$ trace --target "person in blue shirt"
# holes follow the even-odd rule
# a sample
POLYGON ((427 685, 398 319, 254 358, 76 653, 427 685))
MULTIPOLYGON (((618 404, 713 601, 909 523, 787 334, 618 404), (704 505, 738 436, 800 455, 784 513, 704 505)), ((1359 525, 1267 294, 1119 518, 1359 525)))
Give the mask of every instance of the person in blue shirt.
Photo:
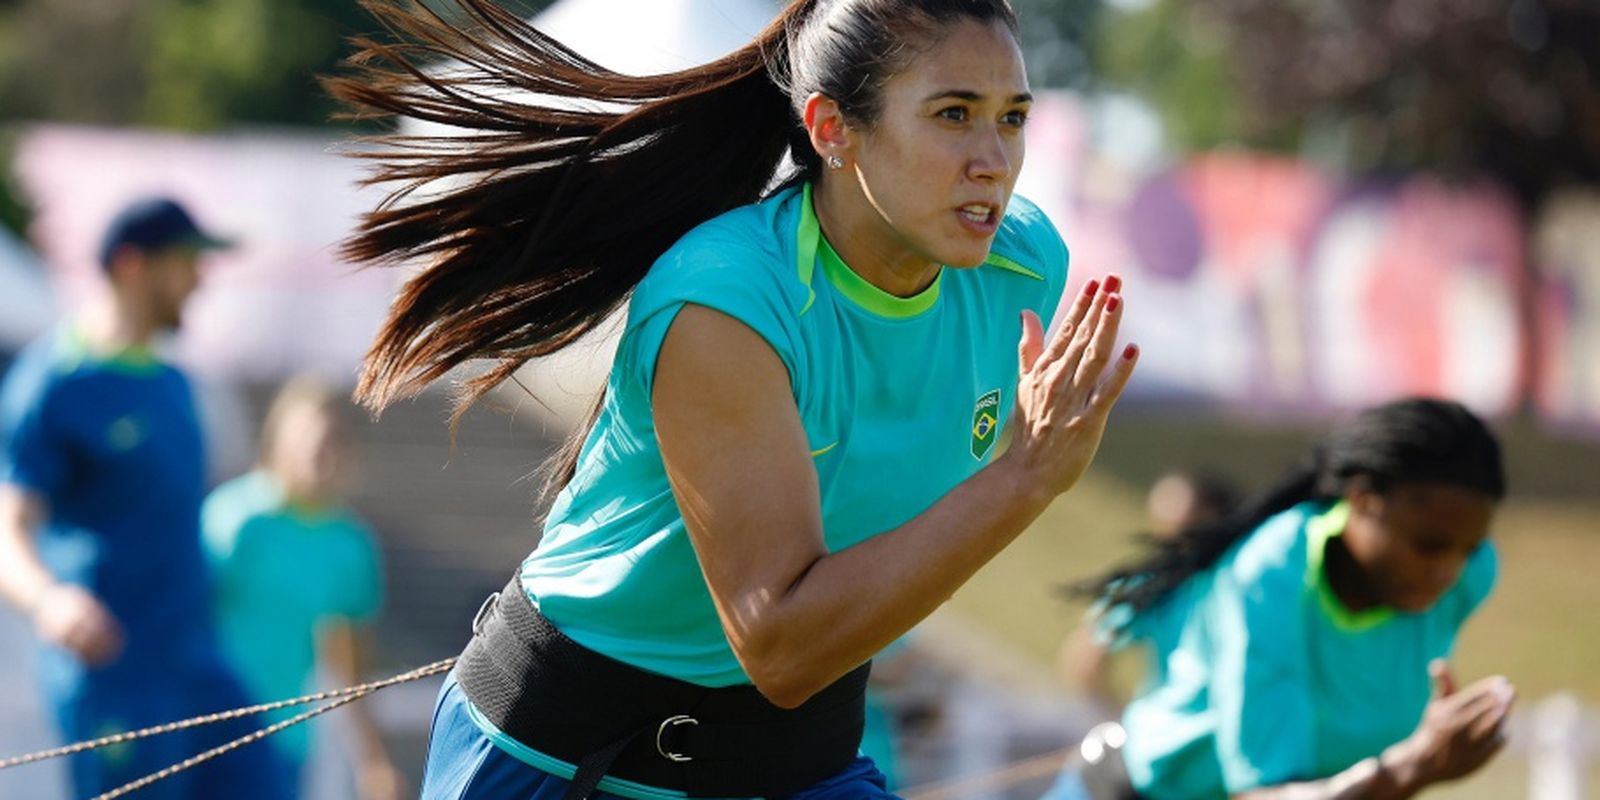
POLYGON ((627 300, 619 347, 592 422, 550 471, 558 492, 534 552, 482 613, 436 707, 422 794, 427 798, 890 797, 880 773, 859 751, 868 660, 934 610, 1083 475, 1137 358, 1115 342, 1124 307, 1119 279, 1085 281, 1048 339, 1043 331, 1065 289, 1068 250, 1037 206, 1014 195, 1030 98, 1011 8, 1002 0, 799 0, 754 41, 719 61, 673 74, 639 77, 608 73, 484 0, 463 0, 457 16, 379 10, 409 46, 371 45, 333 90, 363 111, 424 116, 468 131, 461 148, 371 153, 385 177, 433 188, 378 208, 347 247, 349 257, 382 262, 429 257, 398 298, 369 356, 357 396, 377 408, 478 357, 496 362, 464 386, 469 398, 596 327, 627 300), (425 53, 454 60, 443 83, 406 66, 425 53))
MULTIPOLYGON (((157 357, 150 346, 159 333, 178 328, 184 303, 197 286, 199 255, 224 243, 202 232, 185 210, 172 200, 156 198, 131 203, 109 225, 100 250, 108 291, 85 315, 26 348, 0 387, 0 594, 29 617, 42 642, 40 678, 66 740, 85 740, 246 705, 246 697, 218 653, 210 616, 210 586, 199 540, 199 510, 205 487, 204 446, 189 385, 183 374, 157 357)), ((244 718, 72 755, 69 769, 75 797, 104 793, 258 728, 254 719, 244 718)), ((158 782, 140 795, 163 798, 244 797, 277 798, 289 796, 281 766, 264 747, 245 747, 158 782)))
POLYGON ((1489 428, 1459 403, 1410 398, 1370 409, 1334 431, 1317 450, 1313 463, 1240 512, 1158 543, 1145 560, 1098 581, 1105 629, 1122 640, 1149 644, 1148 681, 1120 718, 1092 732, 1081 748, 1087 767, 1064 775, 1048 799, 1406 798, 1432 785, 1469 775, 1501 749, 1514 689, 1498 675, 1458 689, 1446 665, 1459 629, 1490 592, 1496 576, 1496 555, 1488 536, 1494 511, 1506 491, 1500 449, 1489 428))
MULTIPOLYGON (((355 459, 341 411, 347 404, 314 378, 300 375, 284 385, 268 409, 261 436, 261 455, 257 469, 218 486, 202 506, 202 536, 214 573, 216 610, 223 649, 257 702, 282 700, 311 692, 315 665, 322 663, 337 686, 361 684, 371 648, 370 625, 382 605, 381 567, 377 545, 365 522, 344 502, 355 459)), ((347 707, 355 736, 354 777, 359 800, 391 800, 404 794, 378 727, 363 703, 347 707)), ((280 731, 268 740, 300 773, 313 744, 312 724, 306 723, 280 731)), ((274 723, 306 710, 300 706, 271 711, 266 717, 274 723)))

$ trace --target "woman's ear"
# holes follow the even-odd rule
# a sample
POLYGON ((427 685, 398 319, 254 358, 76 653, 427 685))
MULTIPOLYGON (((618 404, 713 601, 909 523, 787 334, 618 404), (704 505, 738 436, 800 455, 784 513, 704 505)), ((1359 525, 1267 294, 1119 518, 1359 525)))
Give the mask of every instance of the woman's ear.
POLYGON ((853 159, 850 131, 837 102, 821 93, 812 93, 804 105, 804 122, 812 146, 824 163, 828 163, 835 157, 848 165, 853 159))
POLYGON ((1347 483, 1344 490, 1344 498, 1349 501, 1352 513, 1364 516, 1375 517, 1381 513, 1383 504, 1383 495, 1379 493, 1371 480, 1364 476, 1357 476, 1347 483))

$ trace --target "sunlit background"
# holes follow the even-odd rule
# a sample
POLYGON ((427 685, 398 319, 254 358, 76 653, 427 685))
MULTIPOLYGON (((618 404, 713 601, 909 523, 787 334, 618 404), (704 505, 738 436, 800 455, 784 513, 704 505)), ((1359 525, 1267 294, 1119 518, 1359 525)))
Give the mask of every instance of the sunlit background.
MULTIPOLYGON (((1036 797, 1052 772, 1036 766, 1078 738, 1103 711, 1068 691, 1057 673, 1056 648, 1084 611, 1060 589, 1127 556, 1144 520, 1144 490, 1168 468, 1207 469, 1256 488, 1298 457, 1320 429, 1360 406, 1414 393, 1455 397, 1496 421, 1508 444, 1513 493, 1498 522, 1502 583, 1462 640, 1457 667, 1465 678, 1505 672, 1522 691, 1512 748, 1480 776, 1430 797, 1569 799, 1600 783, 1600 587, 1600 128, 1600 6, 1586 0, 1348 0, 1336 4, 1256 0, 1016 0, 1037 103, 1029 124, 1027 162, 1018 190, 1048 211, 1072 250, 1072 286, 1112 270, 1124 276, 1131 310, 1125 329, 1145 354, 1092 474, 906 643, 885 687, 898 737, 902 786, 930 797, 1036 797)), ((315 81, 349 51, 344 38, 376 27, 350 0, 0 0, 0 364, 98 290, 93 252, 108 217, 135 195, 169 192, 241 246, 215 259, 170 351, 199 384, 217 482, 249 469, 264 402, 283 379, 307 370, 347 387, 403 273, 341 264, 333 247, 384 192, 361 186, 351 133, 315 81)), ((524 373, 469 414, 451 445, 443 390, 361 425, 358 506, 380 536, 389 586, 374 677, 456 654, 482 596, 498 587, 536 540, 537 467, 581 415, 609 363, 610 343, 600 335, 524 373)), ((771 0, 565 0, 509 4, 579 52, 622 72, 653 72, 709 60, 744 43, 777 12, 771 0)), ((0 758, 56 744, 30 684, 26 625, 7 609, 0 621, 0 758)), ((401 686, 368 699, 415 787, 435 683, 401 686)), ((336 711, 308 796, 342 798, 350 792, 336 711)), ((65 797, 57 765, 0 771, 0 797, 65 797)))

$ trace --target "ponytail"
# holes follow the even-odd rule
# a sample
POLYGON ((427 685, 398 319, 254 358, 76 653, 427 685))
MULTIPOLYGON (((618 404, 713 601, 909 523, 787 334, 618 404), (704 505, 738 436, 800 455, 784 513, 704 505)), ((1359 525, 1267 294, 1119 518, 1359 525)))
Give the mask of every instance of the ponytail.
POLYGON ((462 136, 390 135, 373 138, 376 150, 356 154, 378 164, 367 182, 399 185, 342 246, 348 260, 393 265, 424 259, 428 266, 406 283, 365 360, 355 398, 377 412, 473 358, 492 359, 493 367, 462 384, 455 415, 529 359, 555 352, 590 331, 623 303, 655 259, 692 227, 729 209, 755 201, 771 183, 798 126, 784 89, 789 30, 815 3, 795 3, 747 47, 710 64, 664 75, 632 77, 603 69, 488 0, 456 0, 468 21, 457 25, 416 1, 361 0, 398 41, 357 40, 351 75, 325 79, 326 89, 351 107, 350 120, 399 115, 464 129, 462 136), (424 62, 440 58, 450 67, 431 72, 424 62))
POLYGON ((1273 487, 1235 511, 1215 520, 1189 526, 1173 536, 1164 538, 1145 536, 1147 553, 1135 563, 1121 567, 1073 588, 1072 592, 1101 598, 1109 604, 1125 606, 1136 612, 1152 607, 1194 574, 1204 571, 1236 543, 1272 517, 1303 502, 1327 496, 1319 490, 1321 468, 1314 458, 1311 463, 1295 468, 1273 487))

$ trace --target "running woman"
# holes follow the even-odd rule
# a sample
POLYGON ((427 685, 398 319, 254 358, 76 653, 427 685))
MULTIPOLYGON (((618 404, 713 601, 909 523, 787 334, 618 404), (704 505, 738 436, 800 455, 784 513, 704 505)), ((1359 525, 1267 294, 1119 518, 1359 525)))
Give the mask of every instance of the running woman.
POLYGON ((1101 580, 1106 627, 1152 649, 1147 686, 1115 722, 1092 732, 1082 748, 1087 768, 1064 775, 1047 800, 1155 798, 1407 799, 1428 786, 1470 775, 1499 752, 1514 691, 1504 677, 1492 677, 1458 690, 1445 665, 1459 629, 1490 592, 1496 576, 1496 553, 1487 538, 1493 514, 1505 491, 1500 449, 1491 432, 1466 408, 1451 402, 1412 398, 1369 410, 1334 432, 1319 448, 1314 463, 1238 514, 1158 543, 1145 561, 1101 580))
POLYGON ((560 349, 630 300, 619 348, 592 424, 553 471, 560 488, 537 547, 474 625, 476 633, 438 699, 422 796, 427 798, 889 797, 877 768, 858 754, 867 661, 940 605, 1084 473, 1138 351, 1115 348, 1123 307, 1117 278, 1087 282, 1048 341, 1040 322, 1053 316, 1067 276, 1067 250, 1049 220, 1012 190, 1023 160, 1023 126, 1031 103, 1012 13, 1004 0, 801 0, 748 46, 710 65, 652 78, 616 75, 584 60, 485 0, 460 0, 472 26, 386 5, 372 6, 410 45, 366 44, 355 76, 330 82, 335 94, 370 112, 403 113, 475 131, 464 147, 421 139, 421 150, 378 155, 379 178, 431 185, 428 196, 397 197, 372 213, 347 249, 360 261, 430 260, 400 295, 368 358, 358 397, 377 409, 476 357, 499 362, 465 388, 479 395, 529 358, 560 349), (451 57, 453 66, 427 74, 410 69, 424 54, 451 57))

